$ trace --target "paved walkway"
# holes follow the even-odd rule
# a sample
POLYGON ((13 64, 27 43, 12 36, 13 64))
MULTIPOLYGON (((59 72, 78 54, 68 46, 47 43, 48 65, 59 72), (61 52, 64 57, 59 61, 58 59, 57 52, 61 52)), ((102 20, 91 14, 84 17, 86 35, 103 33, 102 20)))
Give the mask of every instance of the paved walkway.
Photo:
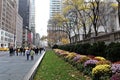
POLYGON ((34 58, 33 62, 32 60, 28 60, 27 62, 26 57, 27 56, 9 56, 9 53, 7 52, 0 52, 0 80, 23 80, 24 77, 30 70, 34 65, 40 57, 42 55, 38 54, 40 55, 35 55, 34 58))

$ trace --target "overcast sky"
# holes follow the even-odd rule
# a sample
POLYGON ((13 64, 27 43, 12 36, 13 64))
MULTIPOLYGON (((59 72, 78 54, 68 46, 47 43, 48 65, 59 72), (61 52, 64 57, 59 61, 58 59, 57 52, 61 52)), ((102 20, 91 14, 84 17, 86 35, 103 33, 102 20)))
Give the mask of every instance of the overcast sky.
POLYGON ((47 25, 49 17, 49 0, 35 0, 36 1, 35 4, 36 11, 35 9, 36 13, 35 12, 36 16, 35 18, 37 19, 35 19, 36 25, 36 32, 40 34, 40 37, 44 35, 47 35, 47 25))

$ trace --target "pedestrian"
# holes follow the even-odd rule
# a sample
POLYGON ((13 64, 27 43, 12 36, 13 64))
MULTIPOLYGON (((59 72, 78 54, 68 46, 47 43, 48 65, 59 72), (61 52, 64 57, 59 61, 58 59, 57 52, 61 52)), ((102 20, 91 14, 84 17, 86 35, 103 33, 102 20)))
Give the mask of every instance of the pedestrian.
POLYGON ((16 48, 16 56, 18 56, 18 48, 16 48))
POLYGON ((30 52, 29 48, 25 50, 25 53, 27 57, 27 60, 29 60, 30 52))
POLYGON ((35 54, 38 55, 38 53, 39 49, 37 48, 35 48, 35 54))
POLYGON ((23 56, 25 56, 25 53, 26 49, 24 47, 23 49, 23 56))
POLYGON ((45 47, 44 46, 43 50, 46 51, 45 47))
POLYGON ((31 60, 34 60, 34 55, 35 53, 33 49, 31 49, 30 52, 31 60))
POLYGON ((12 46, 10 46, 9 51, 11 57, 14 53, 14 50, 12 46))
POLYGON ((20 49, 20 54, 22 57, 23 50, 22 46, 20 49))
POLYGON ((40 53, 40 55, 42 51, 42 47, 39 48, 40 53))

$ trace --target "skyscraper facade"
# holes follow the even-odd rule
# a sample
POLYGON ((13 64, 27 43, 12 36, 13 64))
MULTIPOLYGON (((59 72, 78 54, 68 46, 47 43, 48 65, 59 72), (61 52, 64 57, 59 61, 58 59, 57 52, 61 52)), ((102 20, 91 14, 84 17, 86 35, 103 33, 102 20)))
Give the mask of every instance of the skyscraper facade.
POLYGON ((29 25, 30 29, 33 34, 33 43, 35 46, 35 39, 36 35, 35 28, 35 0, 30 0, 30 16, 28 17, 30 17, 29 21, 29 25))
POLYGON ((30 4, 30 0, 19 0, 19 7, 18 12, 23 19, 23 28, 29 28, 29 16, 30 4))
POLYGON ((16 22, 17 8, 16 0, 0 0, 0 47, 4 47, 2 46, 7 47, 11 46, 10 45, 10 44, 14 44, 16 32, 16 22))
POLYGON ((30 4, 30 0, 19 0, 18 4, 19 2, 19 6, 18 11, 19 15, 23 18, 23 38, 22 42, 23 40, 23 45, 21 46, 26 47, 29 45, 27 44, 31 42, 27 42, 29 41, 28 38, 28 33, 30 32, 29 27, 29 16, 30 4))
POLYGON ((18 14, 17 13, 16 20, 16 34, 15 39, 16 37, 15 42, 15 46, 16 48, 20 48, 22 46, 23 34, 23 18, 18 14))
POLYGON ((51 19, 54 15, 54 14, 59 13, 61 13, 62 9, 61 11, 62 7, 62 0, 50 0, 50 15, 49 15, 51 19))
POLYGON ((35 0, 19 0, 19 10, 18 11, 21 16, 23 19, 23 47, 27 47, 33 45, 35 42, 34 43, 35 39, 35 0))

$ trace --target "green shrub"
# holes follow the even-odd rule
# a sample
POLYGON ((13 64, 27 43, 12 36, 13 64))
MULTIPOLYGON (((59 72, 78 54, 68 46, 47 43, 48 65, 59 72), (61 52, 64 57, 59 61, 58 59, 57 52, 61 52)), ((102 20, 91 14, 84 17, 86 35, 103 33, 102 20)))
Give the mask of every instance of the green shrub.
POLYGON ((109 45, 106 51, 107 57, 106 58, 111 61, 113 62, 118 61, 120 60, 120 50, 119 52, 120 48, 120 43, 114 43, 114 45, 113 43, 111 47, 110 45, 112 44, 109 45))
POLYGON ((54 45, 53 45, 52 49, 57 49, 58 47, 58 45, 56 44, 54 45))
POLYGON ((91 46, 89 43, 83 44, 78 43, 74 44, 61 45, 57 46, 59 45, 54 45, 54 48, 57 48, 58 46, 58 48, 66 51, 75 52, 79 54, 88 55, 100 56, 110 60, 110 61, 114 62, 120 60, 120 50, 119 52, 120 48, 120 43, 115 43, 113 42, 108 45, 104 45, 106 44, 103 42, 96 42, 98 43, 93 43, 91 46))
POLYGON ((92 70, 92 67, 85 67, 83 72, 85 76, 86 75, 92 76, 92 72, 91 74, 92 70))
POLYGON ((82 50, 81 45, 83 44, 76 44, 76 50, 75 48, 76 51, 75 52, 79 54, 83 53, 80 51, 82 50))
POLYGON ((89 55, 87 52, 87 50, 92 46, 88 43, 84 43, 86 44, 82 44, 81 47, 81 54, 85 55, 89 55))
POLYGON ((93 45, 90 45, 92 46, 88 49, 87 53, 91 54, 89 55, 99 56, 106 57, 105 50, 106 50, 106 46, 104 42, 96 42, 98 43, 93 43, 93 45))

